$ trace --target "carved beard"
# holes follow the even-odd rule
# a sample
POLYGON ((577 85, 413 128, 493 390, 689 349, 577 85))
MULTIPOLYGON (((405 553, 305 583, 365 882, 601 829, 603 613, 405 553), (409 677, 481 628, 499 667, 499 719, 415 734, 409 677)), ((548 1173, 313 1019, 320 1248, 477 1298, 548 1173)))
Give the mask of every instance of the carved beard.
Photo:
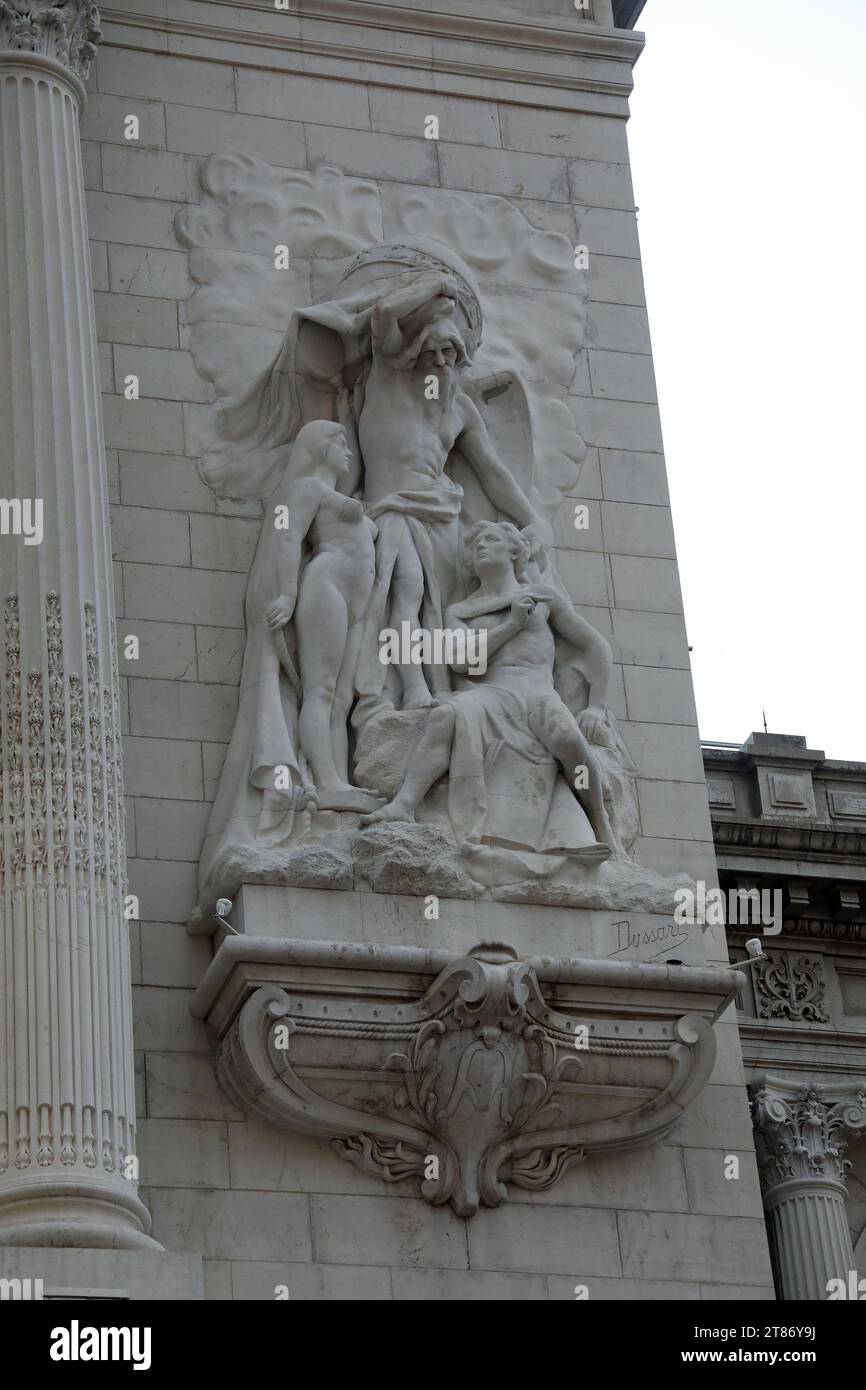
MULTIPOLYGON (((401 329, 405 336, 408 332, 413 334, 407 345, 395 360, 398 366, 404 369, 414 370, 418 365, 422 353, 428 349, 431 327, 428 303, 419 311, 401 322, 401 329), (419 319, 417 329, 413 330, 413 323, 415 319, 419 319)), ((449 369, 430 367, 430 371, 448 372, 455 381, 458 373, 469 364, 470 358, 460 329, 453 319, 449 319, 447 330, 443 332, 443 322, 437 323, 437 332, 444 340, 441 345, 454 347, 456 354, 456 363, 449 369)))

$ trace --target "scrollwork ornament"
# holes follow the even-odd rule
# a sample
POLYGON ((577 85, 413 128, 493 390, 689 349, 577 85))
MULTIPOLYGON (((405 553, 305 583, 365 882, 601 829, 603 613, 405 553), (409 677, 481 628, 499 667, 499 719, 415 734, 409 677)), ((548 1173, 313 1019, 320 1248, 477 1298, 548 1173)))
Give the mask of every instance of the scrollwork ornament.
POLYGON ((19 604, 17 594, 9 594, 4 607, 4 625, 6 673, 5 678, 5 703, 3 724, 4 746, 4 760, 7 778, 7 789, 5 809, 5 831, 3 839, 4 859, 3 869, 17 876, 22 873, 26 864, 26 827, 24 759, 23 753, 20 630, 19 604))
POLYGON ((30 859, 33 866, 45 870, 49 869, 49 849, 47 832, 46 775, 45 762, 43 677, 40 671, 30 671, 27 680, 27 693, 30 833, 31 842, 30 859))
POLYGON ((103 707, 102 711, 105 734, 105 749, 107 773, 106 818, 106 840, 111 881, 116 884, 118 877, 118 822, 114 774, 116 763, 116 743, 113 724, 113 708, 110 691, 103 689, 103 707))
POLYGON ((76 672, 69 677, 70 701, 70 731, 75 855, 77 867, 86 871, 89 862, 88 843, 88 824, 86 786, 86 764, 84 718, 84 693, 82 680, 76 672))
POLYGON ((48 661, 49 739, 51 770, 51 813, 54 849, 54 865, 60 882, 65 881, 69 863, 69 851, 66 744, 66 695, 64 677, 61 613, 59 595, 53 591, 48 594, 46 602, 46 624, 48 661))
POLYGON ((32 670, 22 679, 18 595, 10 593, 4 605, 4 647, 3 760, 5 771, 4 834, 0 843, 0 872, 22 877, 29 866, 54 876, 59 887, 68 881, 73 844, 77 871, 84 874, 92 865, 98 881, 109 875, 113 884, 119 884, 125 852, 119 790, 122 784, 119 708, 111 690, 100 684, 95 608, 89 600, 84 605, 86 681, 76 673, 65 676, 60 597, 52 590, 46 597, 45 611, 47 662, 45 671, 32 670))
POLYGON ((780 956, 761 958, 757 961, 756 980, 759 1016, 769 1018, 785 1018, 796 1021, 826 1022, 830 1019, 823 1002, 826 986, 821 958, 786 953, 780 956))
MULTIPOLYGON (((115 631, 113 626, 110 630, 111 669, 111 691, 103 690, 106 713, 106 726, 111 729, 112 739, 111 765, 117 789, 123 789, 123 753, 121 732, 119 671, 115 631)), ((126 858, 124 807, 119 804, 114 806, 114 831, 112 879, 120 884, 121 892, 126 893, 127 883, 125 874, 126 858)))
POLYGON ((90 601, 85 601, 85 655, 87 674, 87 689, 92 811, 91 823, 93 850, 93 868, 97 879, 102 879, 106 870, 105 853, 106 800, 104 781, 104 765, 102 731, 102 700, 99 682, 99 667, 94 604, 90 601))

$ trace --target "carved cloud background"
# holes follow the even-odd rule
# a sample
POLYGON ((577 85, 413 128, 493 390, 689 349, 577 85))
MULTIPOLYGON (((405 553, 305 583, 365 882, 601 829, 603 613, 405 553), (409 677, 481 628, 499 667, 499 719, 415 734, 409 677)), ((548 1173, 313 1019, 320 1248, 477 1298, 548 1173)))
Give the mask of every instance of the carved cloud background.
MULTIPOLYGON (((484 339, 472 371, 478 378, 505 371, 519 377, 525 390, 534 459, 533 501, 549 514, 577 482, 585 450, 566 399, 583 339, 587 293, 586 273, 574 268, 574 248, 564 235, 536 228, 508 199, 493 197, 478 198, 445 190, 388 185, 381 193, 376 183, 347 176, 327 165, 311 173, 276 170, 252 156, 229 151, 209 158, 201 170, 202 204, 181 210, 176 219, 176 236, 190 251, 190 272, 196 287, 186 306, 192 354, 199 374, 213 385, 217 401, 244 392, 278 355, 292 310, 333 297, 344 265, 363 248, 400 234, 433 237, 459 253, 477 275, 485 309, 484 339), (273 248, 284 243, 290 250, 290 270, 275 269, 273 248)), ((217 410, 211 405, 193 408, 194 450, 202 456, 218 456, 225 447, 216 435, 217 410)), ((508 459, 514 469, 524 474, 530 460, 508 459)), ((495 419, 490 422, 494 438, 500 434, 495 419)))

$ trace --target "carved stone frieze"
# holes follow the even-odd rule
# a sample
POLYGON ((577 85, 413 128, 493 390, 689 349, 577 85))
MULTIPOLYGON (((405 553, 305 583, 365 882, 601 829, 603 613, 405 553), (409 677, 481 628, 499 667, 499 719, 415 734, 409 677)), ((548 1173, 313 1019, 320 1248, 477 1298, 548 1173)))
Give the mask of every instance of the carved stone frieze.
POLYGON ((87 676, 86 687, 77 673, 64 677, 60 597, 53 591, 46 598, 48 725, 45 704, 46 678, 40 670, 30 670, 22 687, 19 598, 11 593, 4 604, 5 708, 2 753, 8 780, 5 820, 8 833, 0 838, 0 882, 5 875, 22 875, 30 863, 65 883, 70 866, 69 791, 71 781, 74 863, 83 874, 92 862, 95 878, 118 882, 120 857, 123 852, 122 817, 118 817, 117 788, 122 782, 119 716, 109 689, 100 684, 94 606, 89 600, 84 605, 87 676), (67 699, 69 716, 68 733, 66 723, 67 699))
MULTIPOLYGON (((4 603, 4 674, 0 688, 0 768, 5 788, 3 823, 0 835, 0 884, 13 904, 12 936, 22 950, 30 912, 36 925, 36 954, 45 955, 49 921, 56 921, 65 946, 67 937, 77 940, 80 960, 72 963, 62 951, 57 968, 70 977, 77 972, 82 1006, 99 1016, 108 1004, 105 982, 80 968, 90 944, 93 915, 120 917, 118 896, 123 880, 123 840, 118 793, 121 783, 119 715, 111 692, 101 680, 95 606, 89 599, 83 605, 85 674, 65 673, 61 597, 51 590, 44 602, 45 666, 22 673, 19 595, 11 593, 4 603)), ((101 1165, 109 1173, 126 1158, 135 1120, 121 1087, 97 1117, 94 1086, 74 1103, 69 1075, 75 1044, 71 1008, 64 1006, 60 1035, 55 1039, 63 1081, 55 1104, 39 1104, 32 1113, 0 1085, 0 1176, 12 1165, 21 1172, 34 1163, 47 1169, 58 1159, 63 1167, 97 1168, 96 1132, 102 1129, 101 1165), (15 1134, 14 1152, 10 1152, 10 1136, 15 1134)), ((51 1007, 46 960, 32 1003, 40 1015, 51 1007)), ((13 1008, 15 1042, 22 1051, 28 1046, 27 1011, 13 1008)), ((91 1045, 82 1039, 77 1064, 85 1072, 95 1064, 91 1045)))
POLYGON ((784 934, 854 943, 866 943, 866 922, 856 921, 838 921, 814 918, 803 918, 796 920, 785 920, 783 927, 784 934))
POLYGON ((519 960, 510 946, 485 942, 463 958, 406 947, 357 946, 236 936, 226 939, 197 992, 192 1011, 207 1019, 217 1040, 217 1075, 236 1105, 290 1132, 330 1139, 340 1154, 388 1182, 417 1179, 423 1198, 437 1206, 449 1203, 462 1216, 504 1201, 509 1184, 538 1190, 552 1186, 570 1166, 595 1152, 629 1148, 656 1140, 669 1130, 704 1085, 715 1059, 714 1020, 741 978, 729 970, 541 958, 519 960))
POLYGON ((797 1021, 816 1022, 829 1022, 829 1015, 824 1005, 826 986, 823 963, 820 957, 811 957, 787 953, 757 959, 755 970, 755 982, 758 1016, 764 1018, 783 1018, 797 1021))
POLYGON ((102 36, 98 7, 89 0, 0 0, 0 55, 7 51, 36 54, 53 59, 67 68, 83 82, 87 81, 92 60, 102 36))

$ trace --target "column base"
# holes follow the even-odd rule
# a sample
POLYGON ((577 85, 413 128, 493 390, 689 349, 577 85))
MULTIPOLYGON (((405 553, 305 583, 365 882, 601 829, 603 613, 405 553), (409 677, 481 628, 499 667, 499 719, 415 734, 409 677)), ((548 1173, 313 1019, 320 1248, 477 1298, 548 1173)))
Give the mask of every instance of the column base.
POLYGON ((29 1176, 18 1184, 4 1184, 0 1190, 0 1246, 62 1247, 159 1252, 164 1248, 149 1235, 150 1216, 131 1185, 123 1184, 127 1190, 106 1189, 106 1184, 75 1176, 66 1181, 53 1178, 37 1183, 29 1176))
POLYGON ((204 1297, 202 1257, 197 1254, 81 1248, 49 1249, 41 1247, 0 1248, 0 1278, 12 1282, 6 1297, 23 1301, 38 1301, 42 1299, 83 1299, 149 1301, 202 1301, 204 1297))

